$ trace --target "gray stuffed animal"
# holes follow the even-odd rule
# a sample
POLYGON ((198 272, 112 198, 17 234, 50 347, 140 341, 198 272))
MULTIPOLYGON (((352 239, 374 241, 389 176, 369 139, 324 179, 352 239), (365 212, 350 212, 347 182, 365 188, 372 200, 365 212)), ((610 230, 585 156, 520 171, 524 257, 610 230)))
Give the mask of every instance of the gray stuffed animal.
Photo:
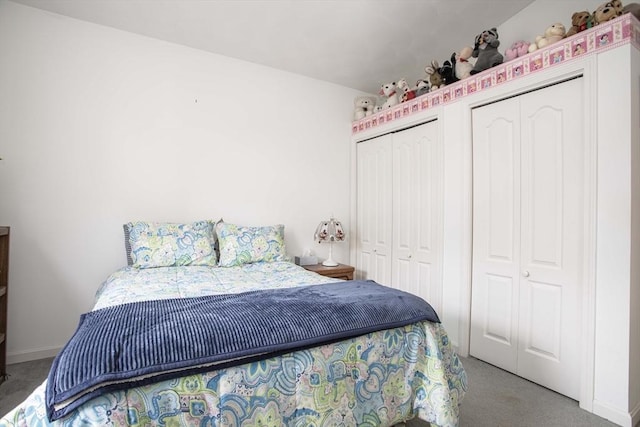
POLYGON ((499 43, 497 29, 492 27, 490 30, 486 30, 476 36, 474 49, 471 56, 478 59, 477 60, 473 68, 469 73, 473 75, 502 63, 503 61, 503 55, 499 53, 498 49, 499 43))

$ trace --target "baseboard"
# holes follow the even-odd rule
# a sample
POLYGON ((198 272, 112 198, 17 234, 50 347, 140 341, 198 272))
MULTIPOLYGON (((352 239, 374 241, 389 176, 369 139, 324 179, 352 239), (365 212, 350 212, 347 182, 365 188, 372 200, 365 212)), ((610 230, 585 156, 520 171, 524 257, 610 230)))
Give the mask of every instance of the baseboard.
POLYGON ((25 351, 9 353, 7 355, 7 364, 12 364, 25 362, 42 359, 54 357, 59 353, 62 347, 44 347, 46 348, 34 349, 25 351))
MULTIPOLYGON (((635 422, 631 414, 621 410, 613 407, 605 403, 594 400, 593 403, 593 413, 614 423, 620 426, 625 427, 634 427, 637 420, 635 422)), ((634 409, 637 417, 637 412, 638 408, 634 409)))

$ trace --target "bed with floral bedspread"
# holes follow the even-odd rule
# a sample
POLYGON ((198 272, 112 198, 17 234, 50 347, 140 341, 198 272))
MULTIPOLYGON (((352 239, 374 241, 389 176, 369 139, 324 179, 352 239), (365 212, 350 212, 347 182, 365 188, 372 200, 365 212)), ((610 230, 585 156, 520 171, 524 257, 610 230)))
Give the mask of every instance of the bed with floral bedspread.
MULTIPOLYGON (((0 426, 76 426, 81 425, 154 426, 390 426, 416 417, 439 426, 457 426, 459 407, 467 388, 465 371, 450 345, 446 332, 440 323, 421 321, 400 327, 376 331, 340 341, 214 370, 164 380, 122 390, 109 391, 86 402, 61 419, 51 422, 47 418, 45 390, 46 380, 22 403, 0 419, 0 426)), ((226 267, 189 265, 152 268, 125 267, 113 273, 98 289, 93 311, 132 302, 240 293, 261 290, 324 284, 333 279, 318 275, 286 261, 255 262, 226 267)))

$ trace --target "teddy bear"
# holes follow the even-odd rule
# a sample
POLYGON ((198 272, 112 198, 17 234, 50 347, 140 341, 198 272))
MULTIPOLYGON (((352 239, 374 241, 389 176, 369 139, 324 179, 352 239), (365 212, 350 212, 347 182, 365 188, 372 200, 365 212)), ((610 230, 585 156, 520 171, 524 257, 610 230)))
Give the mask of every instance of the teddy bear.
POLYGON ((566 30, 563 24, 558 22, 553 24, 546 29, 544 35, 536 37, 535 42, 531 43, 528 50, 529 53, 533 52, 539 49, 551 44, 559 41, 565 37, 566 30))
POLYGON ((440 68, 437 61, 433 60, 430 66, 425 67, 425 73, 429 76, 429 80, 431 85, 431 89, 437 89, 445 86, 444 80, 442 76, 439 72, 440 68))
POLYGON ((354 105, 353 120, 358 120, 363 118, 372 114, 375 106, 375 99, 371 97, 365 96, 359 96, 354 99, 354 105))
POLYGON ((472 52, 472 57, 477 58, 476 62, 470 73, 472 75, 493 67, 503 62, 503 55, 499 53, 498 48, 500 43, 496 27, 486 30, 476 36, 474 48, 472 52))
POLYGON ((594 25, 593 18, 592 14, 586 10, 573 13, 571 21, 572 25, 566 33, 565 37, 569 37, 590 28, 594 25))
POLYGON ((529 42, 522 40, 518 40, 513 43, 509 48, 505 50, 505 54, 504 57, 505 61, 510 61, 516 58, 523 56, 528 53, 528 51, 530 44, 529 42))
POLYGON ((395 82, 392 82, 381 85, 381 88, 379 94, 387 98, 385 102, 382 105, 382 109, 390 108, 400 103, 400 98, 397 92, 397 86, 395 82))
POLYGON ((621 0, 613 0, 602 4, 593 12, 594 24, 597 25, 604 22, 608 21, 622 15, 623 6, 621 0))

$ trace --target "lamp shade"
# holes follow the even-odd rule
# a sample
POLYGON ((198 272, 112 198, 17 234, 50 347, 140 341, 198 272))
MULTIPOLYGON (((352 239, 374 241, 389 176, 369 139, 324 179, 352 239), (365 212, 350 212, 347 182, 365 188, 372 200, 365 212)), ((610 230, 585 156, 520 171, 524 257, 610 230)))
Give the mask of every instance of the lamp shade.
POLYGON ((318 241, 318 243, 326 242, 341 241, 345 240, 346 235, 342 226, 341 222, 333 218, 329 220, 320 222, 315 232, 314 236, 314 240, 318 241))
POLYGON ((330 242, 329 251, 329 258, 322 263, 324 266, 333 267, 340 265, 332 259, 332 246, 334 241, 344 241, 346 236, 343 228, 341 222, 333 218, 329 220, 320 222, 314 234, 314 239, 319 243, 326 242, 330 242))

